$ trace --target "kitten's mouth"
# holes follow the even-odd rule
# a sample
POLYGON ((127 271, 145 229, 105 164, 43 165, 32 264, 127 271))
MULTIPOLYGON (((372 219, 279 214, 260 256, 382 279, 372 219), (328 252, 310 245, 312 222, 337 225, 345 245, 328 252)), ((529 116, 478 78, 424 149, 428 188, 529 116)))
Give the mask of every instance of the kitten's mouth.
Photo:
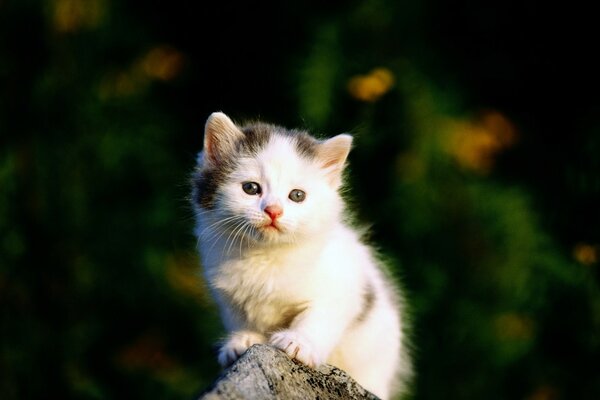
POLYGON ((274 231, 281 232, 281 228, 276 224, 277 223, 273 221, 271 222, 266 224, 262 226, 262 229, 266 231, 274 231))

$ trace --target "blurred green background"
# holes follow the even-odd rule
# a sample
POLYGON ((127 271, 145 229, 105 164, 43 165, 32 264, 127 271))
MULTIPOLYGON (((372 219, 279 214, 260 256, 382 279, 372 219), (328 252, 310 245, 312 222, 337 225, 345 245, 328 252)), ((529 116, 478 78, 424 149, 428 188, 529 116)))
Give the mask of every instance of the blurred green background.
POLYGON ((600 114, 596 15, 575 1, 554 6, 537 2, 424 0, 211 2, 132 0, 0 0, 0 399, 61 398, 102 399, 129 398, 190 399, 218 376, 213 345, 223 332, 213 306, 199 277, 188 197, 188 177, 201 146, 203 125, 211 111, 221 110, 238 120, 256 117, 290 127, 302 127, 324 136, 351 131, 356 137, 349 176, 359 221, 373 223, 373 239, 390 259, 409 296, 414 325, 416 379, 414 399, 600 399, 600 246, 600 114))

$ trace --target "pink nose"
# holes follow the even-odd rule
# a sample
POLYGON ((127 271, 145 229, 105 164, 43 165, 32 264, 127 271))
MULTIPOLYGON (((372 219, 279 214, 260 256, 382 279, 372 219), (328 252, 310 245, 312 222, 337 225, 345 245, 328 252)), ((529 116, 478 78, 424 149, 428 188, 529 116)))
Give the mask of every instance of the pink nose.
POLYGON ((283 214, 283 208, 277 205, 268 205, 264 210, 265 213, 268 214, 272 221, 274 221, 283 214))

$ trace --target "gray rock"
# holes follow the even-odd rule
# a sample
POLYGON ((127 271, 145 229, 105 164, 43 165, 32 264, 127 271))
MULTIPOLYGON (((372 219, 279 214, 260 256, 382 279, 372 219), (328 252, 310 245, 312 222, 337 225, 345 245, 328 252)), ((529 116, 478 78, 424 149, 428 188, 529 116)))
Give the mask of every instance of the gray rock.
POLYGON ((277 399, 293 400, 358 399, 378 400, 375 396, 360 386, 344 371, 329 365, 324 365, 315 370, 290 359, 284 352, 267 345, 254 345, 228 369, 221 376, 207 391, 200 396, 199 400, 232 400, 277 399))

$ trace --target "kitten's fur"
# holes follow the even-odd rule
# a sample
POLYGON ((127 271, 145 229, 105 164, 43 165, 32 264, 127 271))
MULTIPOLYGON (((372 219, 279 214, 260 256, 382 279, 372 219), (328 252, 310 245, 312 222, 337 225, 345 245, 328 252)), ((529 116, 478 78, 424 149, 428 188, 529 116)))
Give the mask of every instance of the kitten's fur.
POLYGON ((382 272, 372 250, 361 241, 358 233, 344 222, 344 204, 338 192, 342 182, 342 173, 352 140, 351 136, 343 134, 324 141, 318 141, 302 131, 291 131, 261 122, 239 128, 224 113, 213 113, 206 122, 204 144, 193 179, 193 198, 197 216, 196 230, 204 273, 219 307, 224 324, 230 334, 219 352, 218 361, 225 366, 233 362, 250 346, 257 343, 269 343, 305 364, 313 367, 326 362, 345 370, 364 387, 384 400, 403 390, 412 371, 401 324, 402 298, 382 272), (302 202, 290 200, 290 191, 300 189, 307 194, 302 202), (257 187, 247 182, 257 183, 260 193, 250 194, 257 187))

